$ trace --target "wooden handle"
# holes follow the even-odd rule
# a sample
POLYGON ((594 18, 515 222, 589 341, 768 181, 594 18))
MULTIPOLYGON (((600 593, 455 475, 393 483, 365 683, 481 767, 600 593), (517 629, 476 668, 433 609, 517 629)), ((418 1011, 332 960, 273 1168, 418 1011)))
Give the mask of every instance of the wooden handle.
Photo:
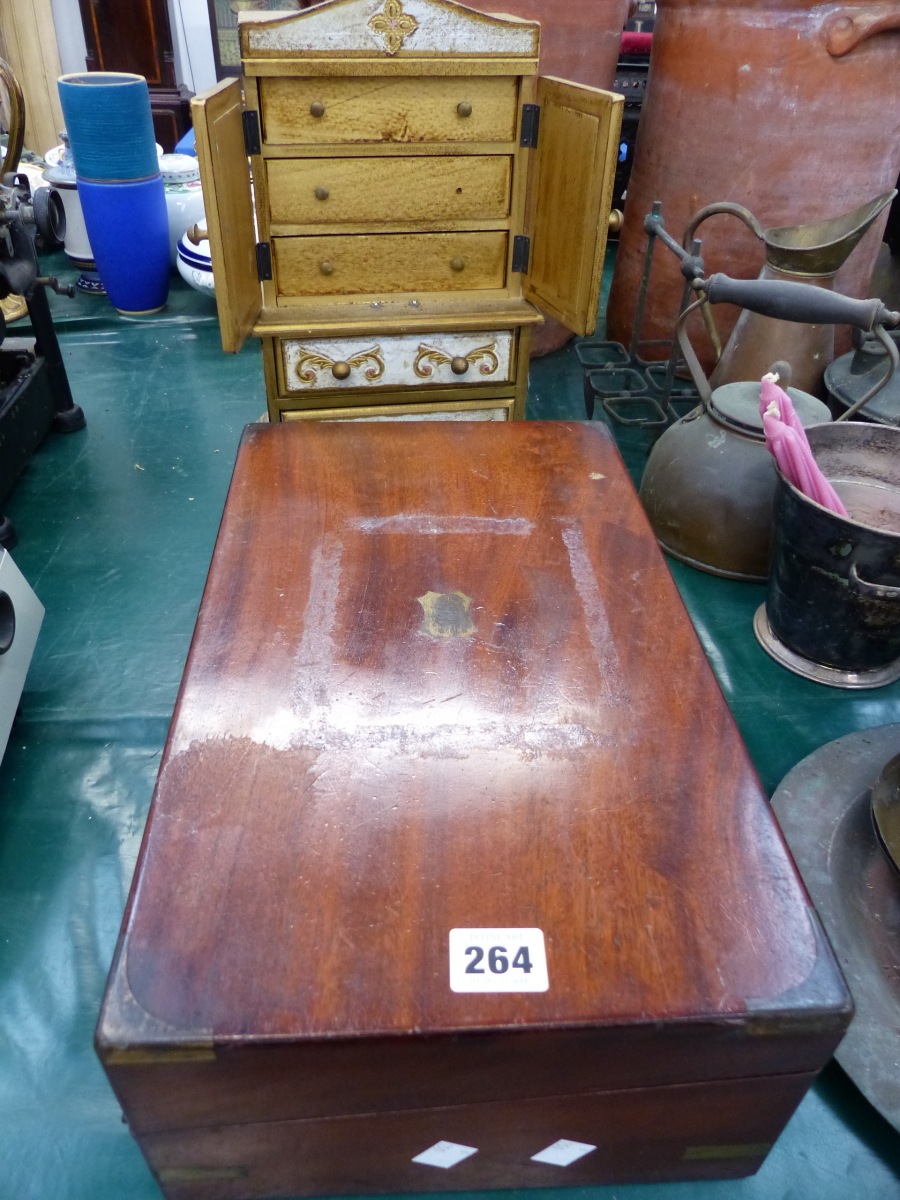
POLYGON ((866 40, 882 32, 900 28, 900 3, 895 2, 871 5, 865 8, 837 14, 825 25, 827 50, 832 57, 837 58, 845 56, 866 40))
POLYGON ((713 274, 704 286, 711 304, 732 303, 756 313, 781 320, 813 324, 848 324, 869 332, 876 323, 894 323, 879 299, 858 300, 812 285, 780 280, 755 280, 733 279, 723 274, 713 274))
POLYGON ((194 245, 198 245, 203 241, 208 239, 208 234, 207 230, 202 228, 199 224, 195 223, 186 231, 186 238, 194 245))

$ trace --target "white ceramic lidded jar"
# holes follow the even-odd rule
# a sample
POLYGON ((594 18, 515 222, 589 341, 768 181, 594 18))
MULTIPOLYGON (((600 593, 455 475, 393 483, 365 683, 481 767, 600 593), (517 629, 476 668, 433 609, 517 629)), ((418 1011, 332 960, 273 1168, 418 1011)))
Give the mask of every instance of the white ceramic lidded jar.
POLYGON ((66 132, 60 131, 61 144, 47 152, 45 157, 48 167, 43 173, 42 179, 60 192, 66 215, 66 234, 64 242, 65 253, 81 273, 75 286, 82 292, 105 297, 105 290, 97 272, 85 224, 84 217, 77 189, 76 175, 72 153, 66 132))
POLYGON ((171 263, 176 266, 178 241, 193 224, 205 222, 204 205, 197 158, 183 154, 163 154, 160 158, 160 167, 164 184, 168 218, 171 263))

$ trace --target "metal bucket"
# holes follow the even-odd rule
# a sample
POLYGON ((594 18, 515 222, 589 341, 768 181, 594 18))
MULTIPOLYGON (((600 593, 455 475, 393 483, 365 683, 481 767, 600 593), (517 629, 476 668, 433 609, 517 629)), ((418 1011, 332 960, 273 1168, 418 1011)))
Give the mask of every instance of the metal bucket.
POLYGON ((849 520, 830 512, 799 492, 779 472, 775 498, 772 555, 766 603, 754 626, 764 649, 796 673, 840 687, 879 687, 900 677, 900 428, 849 422, 811 427, 807 432, 814 457, 848 509, 849 520))

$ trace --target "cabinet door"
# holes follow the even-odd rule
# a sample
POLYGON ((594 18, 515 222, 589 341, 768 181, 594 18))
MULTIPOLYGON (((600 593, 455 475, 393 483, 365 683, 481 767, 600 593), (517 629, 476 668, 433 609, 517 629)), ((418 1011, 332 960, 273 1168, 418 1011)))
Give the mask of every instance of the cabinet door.
POLYGON ((529 225, 531 244, 529 273, 523 284, 524 295, 536 305, 579 335, 591 333, 595 328, 623 109, 623 98, 610 92, 542 76, 536 88, 540 112, 539 133, 529 190, 529 225))
POLYGON ((223 81, 192 100, 191 104, 204 199, 223 349, 227 352, 237 353, 252 328, 261 308, 261 292, 256 259, 256 243, 249 168, 243 133, 241 84, 239 79, 223 81))

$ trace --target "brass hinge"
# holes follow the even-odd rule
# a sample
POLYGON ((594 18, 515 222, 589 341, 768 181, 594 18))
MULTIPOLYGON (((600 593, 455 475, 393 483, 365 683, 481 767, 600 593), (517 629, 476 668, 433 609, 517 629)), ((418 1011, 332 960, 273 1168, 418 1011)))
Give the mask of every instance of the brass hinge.
POLYGON ((536 148, 538 144, 538 140, 540 116, 540 106, 533 104, 523 104, 520 140, 520 146, 536 148))
POLYGON ((242 117, 245 146, 247 155, 259 155, 261 151, 260 126, 257 110, 243 110, 242 117))
POLYGON ((522 235, 515 235, 513 241, 512 272, 526 274, 528 273, 530 256, 530 238, 522 235))
POLYGON ((260 281, 272 280, 273 276, 272 267, 271 247, 269 242, 260 242, 256 244, 256 252, 258 275, 260 281))

